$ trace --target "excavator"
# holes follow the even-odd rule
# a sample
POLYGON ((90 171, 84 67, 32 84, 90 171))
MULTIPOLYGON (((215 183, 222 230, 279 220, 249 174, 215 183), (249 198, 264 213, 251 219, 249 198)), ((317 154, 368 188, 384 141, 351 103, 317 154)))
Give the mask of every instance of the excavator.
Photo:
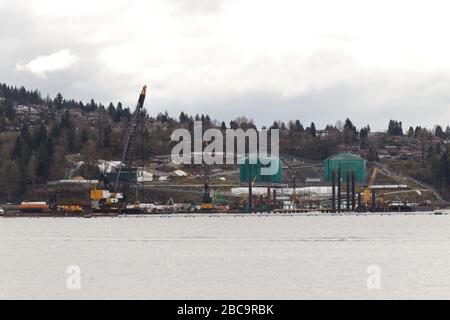
POLYGON ((126 136, 125 145, 118 172, 113 185, 110 184, 106 175, 102 174, 99 180, 101 182, 97 185, 94 185, 90 193, 91 207, 94 211, 106 211, 113 212, 120 210, 118 203, 124 199, 124 194, 119 192, 119 186, 125 179, 125 185, 130 182, 130 173, 136 170, 132 168, 136 150, 136 141, 139 130, 142 124, 144 103, 145 102, 147 86, 144 86, 139 97, 136 109, 132 117, 126 136), (125 178, 120 179, 123 174, 125 178))

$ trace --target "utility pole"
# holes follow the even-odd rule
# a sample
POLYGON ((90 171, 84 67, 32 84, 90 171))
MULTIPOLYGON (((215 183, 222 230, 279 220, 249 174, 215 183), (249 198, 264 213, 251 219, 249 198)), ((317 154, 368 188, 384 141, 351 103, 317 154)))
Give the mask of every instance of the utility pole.
POLYGON ((296 178, 294 174, 292 178, 293 180, 293 200, 292 198, 293 208, 295 211, 296 207, 296 178))
POLYGON ((346 174, 346 206, 347 212, 350 211, 350 172, 347 171, 346 174))
POLYGON ((338 174, 338 213, 341 213, 341 200, 342 182, 342 171, 341 166, 339 163, 338 174))
POLYGON ((351 181, 352 185, 352 210, 354 213, 356 204, 355 201, 355 180, 356 180, 355 176, 355 172, 353 171, 351 175, 352 183, 351 181))
POLYGON ((376 195, 375 190, 372 190, 372 212, 375 212, 376 210, 376 195))
POLYGON ((141 187, 140 197, 139 202, 142 203, 145 201, 144 198, 145 184, 144 186, 145 180, 144 182, 145 164, 145 120, 144 113, 141 117, 141 122, 142 120, 141 127, 141 135, 142 133, 141 140, 141 160, 142 180, 140 185, 141 187))
POLYGON ((336 213, 336 172, 334 171, 332 171, 332 212, 335 213, 336 213))
POLYGON ((253 183, 251 180, 249 183, 249 196, 248 203, 249 213, 252 213, 253 211, 253 183))

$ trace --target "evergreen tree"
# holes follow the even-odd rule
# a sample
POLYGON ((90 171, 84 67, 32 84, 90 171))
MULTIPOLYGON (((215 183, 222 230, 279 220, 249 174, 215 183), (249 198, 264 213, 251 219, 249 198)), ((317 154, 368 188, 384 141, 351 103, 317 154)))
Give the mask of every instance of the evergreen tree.
POLYGON ((446 139, 450 139, 450 126, 447 126, 445 132, 445 137, 446 139))
POLYGON ((61 110, 63 107, 63 95, 62 97, 61 93, 58 93, 54 100, 53 101, 53 105, 56 109, 61 110))
POLYGON ((98 106, 94 99, 91 99, 90 104, 87 109, 88 112, 93 112, 97 110, 98 108, 98 106))
POLYGON ((387 133, 392 136, 401 136, 403 135, 402 122, 400 121, 390 120, 387 133))
POLYGON ((72 126, 70 113, 69 112, 67 109, 62 116, 61 118, 60 127, 61 129, 70 128, 72 126))
POLYGON ((415 134, 414 128, 412 127, 410 127, 408 132, 408 136, 409 138, 413 138, 415 134))
POLYGON ((49 160, 47 147, 45 144, 41 144, 37 152, 37 160, 36 173, 40 180, 45 181, 47 180, 49 172, 49 168, 50 162, 49 160))
POLYGON ((41 144, 46 144, 48 139, 47 127, 41 124, 37 130, 35 132, 33 136, 33 149, 37 149, 41 144))
POLYGON ((76 136, 76 131, 75 127, 71 126, 70 126, 68 130, 67 137, 69 151, 73 152, 77 151, 76 136))
POLYGON ((183 111, 182 111, 179 117, 179 121, 181 124, 185 124, 183 123, 187 122, 188 118, 183 111))
POLYGON ((357 138, 357 131, 356 127, 352 124, 351 120, 347 118, 345 122, 343 130, 344 136, 344 141, 346 144, 350 144, 354 142, 357 138))
POLYGON ((83 127, 81 138, 81 143, 84 144, 88 141, 88 134, 86 129, 84 128, 83 127))
POLYGON ((441 126, 439 125, 438 124, 435 128, 434 133, 435 136, 440 138, 444 138, 445 136, 445 135, 441 126))
POLYGON ((28 161, 26 161, 22 158, 19 162, 18 160, 19 167, 19 171, 18 188, 18 193, 22 195, 26 193, 27 189, 28 176, 27 173, 28 161))
POLYGON ((362 127, 359 134, 361 139, 365 139, 368 138, 370 132, 370 128, 371 127, 367 126, 363 128, 362 127))
POLYGON ((115 123, 119 123, 122 119, 123 113, 123 107, 121 102, 118 103, 113 119, 113 120, 115 123))
POLYGON ((47 141, 47 153, 49 161, 51 158, 52 160, 52 158, 54 154, 54 145, 53 138, 50 137, 47 141))
POLYGON ((17 137, 12 153, 11 158, 13 160, 21 159, 23 154, 24 144, 22 139, 20 135, 19 137, 17 137))
POLYGON ((59 138, 61 134, 61 131, 59 126, 55 125, 54 125, 51 130, 50 135, 53 138, 59 138))
POLYGON ((422 128, 420 126, 416 126, 414 134, 414 138, 420 138, 421 132, 422 132, 422 128))
MULTIPOLYGON (((122 114, 124 119, 129 122, 131 119, 131 113, 129 108, 126 108, 124 109, 122 114)), ((145 109, 141 111, 145 116, 146 111, 145 109)))
POLYGON ((296 133, 300 133, 304 131, 304 129, 300 121, 298 120, 296 120, 295 123, 295 131, 296 133))
POLYGON ((112 131, 110 125, 106 126, 104 130, 103 147, 106 148, 110 148, 111 146, 111 137, 112 131))
POLYGON ((310 130, 310 132, 311 136, 315 138, 317 136, 317 132, 316 127, 314 123, 315 122, 311 123, 310 130))
POLYGON ((116 109, 113 104, 114 103, 110 103, 107 110, 108 114, 111 119, 115 119, 116 109))

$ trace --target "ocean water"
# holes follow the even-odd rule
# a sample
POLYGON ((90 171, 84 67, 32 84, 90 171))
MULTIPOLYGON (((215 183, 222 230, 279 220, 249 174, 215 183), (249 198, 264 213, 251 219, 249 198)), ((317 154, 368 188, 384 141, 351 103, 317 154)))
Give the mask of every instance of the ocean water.
POLYGON ((30 299, 413 299, 450 298, 450 216, 414 215, 393 215, 389 216, 325 216, 261 217, 257 216, 239 217, 172 217, 81 219, 0 219, 0 299, 30 299), (74 275, 66 272, 71 265, 79 267, 80 289, 70 290, 67 282, 74 275))

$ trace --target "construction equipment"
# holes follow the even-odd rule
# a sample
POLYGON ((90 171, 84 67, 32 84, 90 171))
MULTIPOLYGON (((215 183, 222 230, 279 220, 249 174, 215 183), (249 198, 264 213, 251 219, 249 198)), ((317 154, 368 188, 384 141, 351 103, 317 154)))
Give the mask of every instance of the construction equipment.
POLYGON ((375 183, 377 177, 380 171, 378 168, 375 168, 370 179, 367 187, 364 192, 364 200, 366 204, 367 205, 369 205, 371 203, 372 191, 372 187, 375 183))
POLYGON ((83 213, 84 211, 84 209, 79 205, 66 205, 64 206, 57 206, 57 210, 58 212, 69 213, 83 213))
POLYGON ((98 185, 94 185, 90 193, 91 209, 97 212, 113 212, 120 211, 120 207, 119 202, 124 199, 124 193, 118 192, 121 175, 126 172, 127 185, 129 182, 130 176, 129 171, 137 171, 132 168, 136 149, 136 141, 138 133, 143 121, 143 107, 145 100, 147 86, 144 86, 139 97, 136 109, 132 117, 126 136, 125 145, 119 169, 115 179, 114 185, 111 185, 106 175, 102 173, 100 177, 98 185))
POLYGON ((118 205, 119 201, 124 198, 122 193, 116 193, 106 190, 98 189, 95 185, 91 191, 91 208, 95 211, 119 211, 118 205))
POLYGON ((146 95, 147 86, 144 86, 139 97, 136 109, 132 117, 130 125, 127 132, 124 150, 117 176, 116 176, 114 185, 111 185, 106 175, 102 173, 100 177, 98 185, 94 185, 90 193, 91 209, 97 212, 115 212, 120 210, 119 202, 124 199, 124 194, 117 192, 121 174, 128 171, 127 180, 130 176, 129 171, 133 171, 132 167, 136 149, 136 140, 143 118, 143 107, 146 95))
MULTIPOLYGON (((136 109, 132 117, 126 136, 125 145, 120 165, 116 179, 113 188, 115 192, 119 189, 118 188, 122 172, 132 172, 137 170, 133 166, 133 160, 135 156, 136 148, 136 142, 138 133, 142 126, 143 119, 144 113, 144 102, 145 102, 147 86, 144 86, 142 90, 137 104, 136 109)), ((126 175, 128 181, 129 183, 130 176, 129 174, 126 175)))
POLYGON ((90 193, 91 207, 95 212, 100 212, 109 211, 107 212, 119 211, 118 205, 120 201, 124 199, 124 195, 121 193, 111 192, 107 189, 111 189, 111 186, 105 174, 101 174, 98 185, 94 185, 90 193))
POLYGON ((209 211, 213 209, 214 208, 210 190, 209 187, 209 182, 206 182, 204 188, 202 206, 201 204, 201 209, 204 211, 209 211))

